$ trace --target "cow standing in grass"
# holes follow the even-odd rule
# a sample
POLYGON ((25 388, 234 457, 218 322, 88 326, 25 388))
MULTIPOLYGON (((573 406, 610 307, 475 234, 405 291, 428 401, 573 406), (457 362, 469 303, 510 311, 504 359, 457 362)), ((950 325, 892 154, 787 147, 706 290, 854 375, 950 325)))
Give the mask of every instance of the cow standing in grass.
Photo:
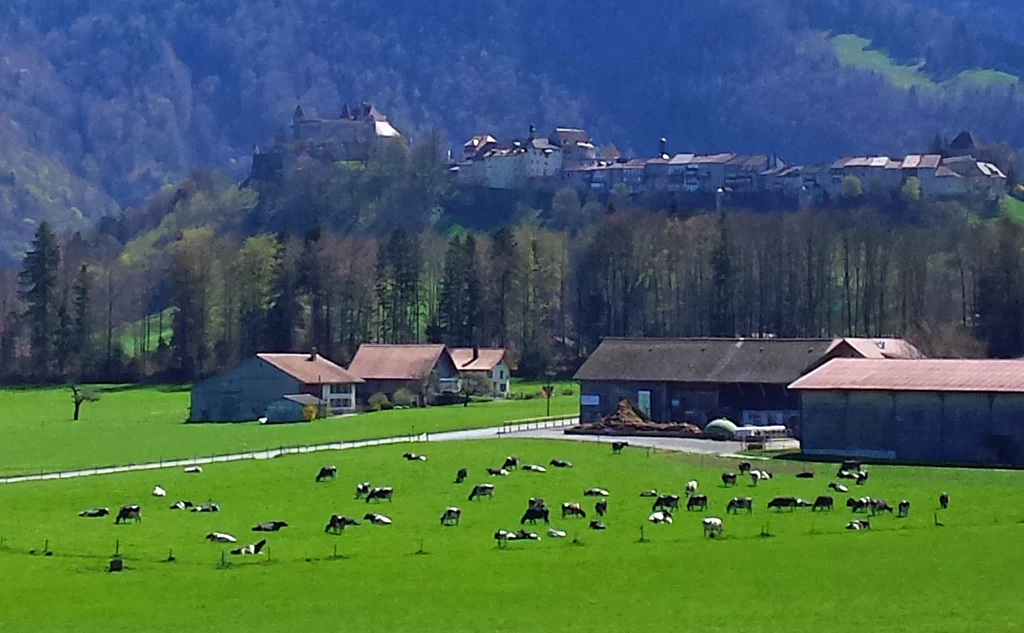
POLYGON ((818 496, 812 507, 812 512, 820 510, 823 511, 832 511, 834 506, 834 500, 832 496, 818 496))
POLYGON ((727 505, 727 513, 738 514, 739 510, 746 509, 748 514, 752 514, 753 508, 753 499, 749 497, 740 498, 739 496, 735 498, 731 499, 727 505))
POLYGON ((608 506, 607 499, 600 499, 595 505, 595 511, 599 517, 604 517, 607 512, 608 506))
POLYGON ((735 486, 737 483, 737 478, 738 478, 736 473, 724 473, 720 476, 724 487, 735 486))
POLYGON ((708 499, 706 495, 696 495, 696 494, 688 498, 686 509, 687 507, 687 511, 698 510, 705 510, 708 505, 708 499))
POLYGON ((798 505, 796 498, 790 497, 776 497, 769 502, 767 507, 771 510, 773 508, 780 512, 783 508, 788 508, 794 511, 798 505))
POLYGON ((366 497, 366 502, 368 503, 373 500, 380 501, 386 499, 390 502, 393 500, 393 488, 389 487, 380 487, 376 488, 373 488, 366 497))
POLYGON ((562 518, 573 517, 586 518, 586 512, 578 502, 567 502, 562 504, 561 509, 561 514, 562 518))
POLYGON ((898 505, 898 518, 906 518, 909 516, 910 506, 910 502, 907 500, 902 500, 898 505))
POLYGON ((680 498, 678 495, 662 495, 657 498, 652 507, 652 512, 655 512, 659 510, 678 510, 679 506, 680 498))
POLYGON ((629 446, 629 443, 623 441, 621 442, 617 441, 611 443, 612 453, 615 454, 621 454, 624 449, 629 446))
POLYGON ((130 521, 137 522, 135 523, 141 522, 141 507, 138 505, 127 505, 121 507, 115 520, 115 524, 127 523, 130 521))
POLYGON ((501 468, 509 471, 518 469, 519 465, 519 458, 516 456, 507 456, 501 468))
POLYGON ((942 492, 939 497, 939 501, 940 507, 944 510, 948 509, 950 501, 949 496, 947 492, 942 492))
POLYGON ((441 525, 445 526, 458 525, 461 517, 461 510, 458 508, 453 506, 447 508, 442 515, 440 519, 441 525))
POLYGON ((338 534, 342 533, 344 531, 345 527, 350 525, 357 526, 360 524, 354 519, 340 515, 332 515, 329 520, 325 528, 325 533, 338 534))
POLYGON ((322 482, 328 479, 332 480, 336 478, 337 474, 337 467, 332 465, 330 465, 321 467, 316 477, 316 483, 322 482))
POLYGON ((531 505, 525 512, 521 519, 520 524, 523 525, 528 521, 532 524, 536 524, 537 520, 543 520, 546 525, 550 523, 549 517, 550 513, 549 509, 541 505, 531 505))
POLYGON ((703 519, 702 524, 705 536, 709 538, 714 538, 721 535, 724 530, 723 524, 721 518, 712 517, 703 519))
POLYGON ((459 484, 463 483, 468 476, 468 470, 465 468, 460 468, 457 473, 455 480, 455 484, 459 484))
POLYGON ((468 498, 469 502, 476 499, 485 497, 489 499, 493 499, 494 488, 494 484, 479 484, 475 485, 468 498))
POLYGON ((373 488, 370 482, 362 482, 357 484, 355 494, 355 499, 357 500, 362 498, 366 496, 370 493, 373 488))

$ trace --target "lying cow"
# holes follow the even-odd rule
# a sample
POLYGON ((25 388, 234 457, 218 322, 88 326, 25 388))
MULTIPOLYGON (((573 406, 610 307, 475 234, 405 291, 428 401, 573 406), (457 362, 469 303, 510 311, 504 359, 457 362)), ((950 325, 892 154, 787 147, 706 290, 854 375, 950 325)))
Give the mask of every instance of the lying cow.
POLYGON ((530 464, 523 466, 523 470, 530 472, 539 473, 545 473, 546 469, 539 465, 530 464))
POLYGON ((231 550, 231 555, 259 555, 267 543, 266 539, 259 540, 259 542, 231 550))
POLYGON ((191 512, 206 513, 212 513, 219 512, 220 509, 218 504, 214 503, 208 503, 197 506, 191 507, 191 512))
POLYGON ((373 500, 380 501, 386 499, 390 502, 393 500, 393 488, 389 487, 375 487, 366 495, 366 502, 368 503, 373 500))
POLYGON ((337 474, 337 470, 336 466, 328 465, 329 466, 324 466, 320 469, 316 478, 316 482, 319 483, 325 480, 330 479, 332 480, 336 478, 337 474))
POLYGON ((592 520, 589 525, 589 528, 593 530, 606 530, 607 528, 606 524, 602 521, 592 520))
POLYGON ((575 517, 586 518, 586 512, 578 502, 567 502, 562 504, 561 509, 561 514, 562 518, 571 517, 575 517))
POLYGON ((836 476, 840 479, 853 480, 857 479, 859 471, 839 470, 836 476))
POLYGON ((847 486, 833 482, 828 484, 828 488, 829 488, 837 492, 843 493, 847 493, 849 490, 847 486))
POLYGON ((251 531, 258 532, 277 532, 285 527, 289 527, 287 523, 283 521, 269 521, 260 523, 253 527, 251 531))
POLYGON ((359 525, 357 521, 348 517, 340 515, 332 515, 328 523, 325 528, 325 533, 339 534, 344 531, 345 527, 350 525, 357 526, 359 525))
POLYGON ((720 518, 712 517, 703 519, 702 523, 705 536, 709 538, 715 538, 716 535, 721 535, 724 529, 722 521, 720 518))
POLYGON ((821 510, 822 511, 832 511, 834 507, 834 497, 822 495, 817 497, 812 508, 812 512, 821 510))
POLYGON ((170 510, 184 510, 193 508, 194 506, 193 502, 186 500, 179 500, 170 506, 170 510))
POLYGON ((506 470, 513 470, 518 469, 519 465, 519 458, 516 456, 507 456, 504 461, 501 469, 506 470))
POLYGON ((653 490, 647 490, 640 493, 640 498, 656 498, 660 495, 657 490, 651 489, 653 490))
POLYGON ((702 510, 706 510, 708 503, 708 499, 706 495, 700 494, 702 495, 694 495, 688 498, 686 509, 690 511, 697 509, 702 510))
POLYGON ((360 499, 366 496, 370 493, 373 488, 370 482, 363 482, 357 484, 355 494, 355 499, 360 499))
POLYGON ((629 446, 628 442, 621 441, 611 442, 612 454, 621 454, 624 449, 629 446))
POLYGON ((584 491, 584 496, 595 497, 593 496, 602 497, 607 497, 611 495, 607 490, 599 488, 591 488, 584 491))
POLYGON ((128 521, 141 522, 141 507, 138 505, 127 505, 121 507, 115 520, 115 524, 128 523, 128 521))
POLYGON ((226 533, 214 532, 206 534, 205 539, 211 542, 222 543, 233 543, 237 542, 237 539, 231 535, 226 533))
POLYGON ((475 485, 468 498, 469 501, 479 498, 487 498, 492 499, 494 492, 494 484, 479 484, 475 485))
POLYGON ((661 509, 676 510, 679 508, 680 497, 677 495, 660 495, 653 504, 652 509, 652 513, 661 509))
POLYGON ((839 468, 839 472, 858 472, 862 470, 862 462, 855 460, 844 460, 839 468))
POLYGON ((504 468, 496 469, 490 468, 486 468, 488 475, 493 476, 500 476, 504 477, 509 475, 509 471, 504 468))
POLYGON ((748 514, 752 514, 753 508, 753 499, 749 497, 742 498, 737 497, 732 499, 731 499, 727 505, 727 513, 738 514, 739 510, 746 509, 748 514))
POLYGON ((98 518, 103 517, 109 515, 109 509, 104 507, 102 508, 93 508, 84 510, 78 514, 79 517, 90 518, 98 518))
POLYGON ((525 512, 521 519, 520 524, 523 525, 527 522, 535 525, 537 520, 543 520, 545 524, 549 524, 550 510, 542 505, 540 506, 530 506, 525 512))
POLYGON ((767 507, 770 509, 774 508, 778 511, 781 511, 784 507, 793 510, 798 507, 797 499, 792 497, 776 497, 769 502, 767 507))
POLYGON ((898 505, 898 518, 906 518, 909 516, 910 506, 910 502, 907 500, 902 500, 898 505))
POLYGON ((595 511, 599 517, 603 517, 607 513, 608 503, 606 499, 600 499, 595 505, 595 511))
POLYGON ((867 483, 869 477, 869 473, 865 471, 859 471, 856 476, 856 485, 863 485, 867 483))
POLYGON ((537 533, 529 532, 524 529, 519 529, 515 534, 515 540, 529 540, 538 541, 542 539, 537 533))
POLYGON ((849 530, 857 531, 870 529, 870 522, 866 520, 855 520, 850 522, 846 525, 846 529, 849 530))
POLYGON ((402 455, 408 461, 425 461, 428 459, 425 455, 407 452, 402 455))
POLYGON ((166 490, 158 485, 153 488, 152 495, 156 497, 165 497, 167 494, 166 490))
POLYGON ((468 476, 468 470, 465 468, 460 468, 457 473, 455 480, 455 484, 459 484, 463 483, 468 476))
POLYGON ((668 511, 659 511, 651 514, 648 519, 651 523, 656 524, 663 524, 661 523, 671 524, 673 521, 671 513, 668 511))
POLYGON ((796 498, 796 508, 813 508, 813 503, 807 500, 800 498, 796 498))
POLYGON ((184 472, 188 474, 200 474, 204 471, 201 466, 195 465, 197 466, 189 466, 184 468, 184 472))
POLYGON ((756 487, 760 481, 766 480, 770 480, 772 477, 771 473, 766 471, 756 470, 752 470, 750 473, 752 485, 756 487))
POLYGON ((815 474, 813 472, 807 471, 802 471, 796 475, 797 478, 804 479, 809 479, 814 478, 815 474))
POLYGON ((364 515, 364 520, 368 521, 374 525, 379 525, 386 526, 392 524, 392 520, 388 517, 384 515, 373 513, 368 513, 364 515))
POLYGON ((568 535, 565 531, 552 528, 547 529, 547 535, 552 538, 564 538, 568 535))
POLYGON ((556 459, 550 460, 550 465, 557 468, 572 468, 573 466, 571 462, 564 460, 556 459))
POLYGON ((441 516, 440 520, 440 524, 444 526, 458 525, 461 517, 461 510, 458 508, 453 506, 447 508, 441 516))
POLYGON ((724 487, 736 486, 738 477, 736 473, 722 473, 721 478, 724 487))

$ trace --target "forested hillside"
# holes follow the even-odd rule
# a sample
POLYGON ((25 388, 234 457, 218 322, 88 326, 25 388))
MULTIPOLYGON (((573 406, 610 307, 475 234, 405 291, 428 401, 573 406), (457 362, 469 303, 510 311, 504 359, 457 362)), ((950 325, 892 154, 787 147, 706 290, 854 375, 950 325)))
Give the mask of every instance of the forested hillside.
POLYGON ((935 133, 970 128, 986 141, 1024 146, 1024 101, 1015 78, 1024 75, 1024 46, 1000 25, 990 3, 936 2, 932 8, 896 0, 687 0, 635 3, 523 0, 364 3, 353 0, 211 0, 168 3, 155 0, 7 0, 0 11, 0 263, 13 263, 43 217, 61 229, 79 228, 116 208, 133 204, 197 166, 215 167, 240 180, 247 171, 251 149, 286 123, 297 102, 311 115, 336 116, 345 102, 372 101, 413 139, 435 128, 454 142, 483 129, 502 135, 522 134, 531 122, 543 130, 555 124, 585 125, 596 138, 641 153, 652 154, 659 136, 668 136, 672 149, 778 152, 793 162, 820 160, 847 153, 893 153, 924 149, 935 133), (915 67, 935 89, 916 89, 898 85, 869 67, 838 63, 833 37, 840 34, 856 35, 897 64, 915 67), (967 75, 970 81, 949 81, 976 70, 1000 71, 967 75))

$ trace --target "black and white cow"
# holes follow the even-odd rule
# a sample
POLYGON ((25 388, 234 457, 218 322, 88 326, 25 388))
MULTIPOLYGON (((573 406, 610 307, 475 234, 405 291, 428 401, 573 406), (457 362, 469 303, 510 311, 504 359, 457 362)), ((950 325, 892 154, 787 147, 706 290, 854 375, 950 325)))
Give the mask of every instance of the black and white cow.
POLYGON ((205 537, 205 539, 211 542, 222 543, 233 543, 238 542, 236 538, 230 534, 217 532, 209 532, 205 537))
POLYGON ((898 505, 898 518, 905 518, 909 516, 910 506, 910 502, 907 500, 902 500, 898 505))
POLYGON ((862 462, 855 460, 844 460, 839 468, 839 472, 844 472, 854 473, 858 472, 862 470, 862 462))
POLYGON ((727 505, 727 513, 738 514, 739 510, 746 509, 749 515, 753 513, 753 499, 750 497, 739 498, 741 497, 732 498, 727 505))
POLYGON ((518 469, 519 465, 519 458, 516 456, 507 456, 504 461, 501 469, 508 470, 513 470, 518 469))
POLYGON ((350 525, 354 526, 358 526, 359 524, 356 520, 342 515, 332 515, 330 518, 328 523, 325 528, 325 533, 339 534, 344 531, 345 527, 350 525))
POLYGON ((873 499, 870 508, 872 515, 880 514, 886 512, 892 514, 894 510, 885 500, 879 499, 873 499))
POLYGON ((529 464, 522 467, 523 470, 528 472, 541 473, 545 473, 546 469, 542 466, 533 464, 529 464))
POLYGON ((600 488, 590 488, 584 491, 584 496, 593 497, 607 497, 611 495, 607 490, 600 488))
POLYGON ((640 493, 640 498, 656 498, 660 495, 657 490, 651 489, 653 490, 647 490, 640 493))
POLYGON ((259 555, 267 544, 267 539, 263 539, 255 543, 231 550, 231 555, 259 555))
POLYGON ((698 482, 695 480, 691 480, 686 484, 685 491, 685 495, 689 496, 697 493, 698 486, 698 482))
POLYGON ((277 532, 286 527, 288 527, 288 523, 281 521, 266 521, 258 524, 252 528, 252 531, 257 532, 277 532))
POLYGON ((504 477, 509 475, 509 471, 505 468, 495 469, 491 468, 487 468, 486 470, 489 476, 500 476, 504 477))
POLYGON ((709 538, 715 538, 717 534, 719 536, 723 533, 724 529, 722 519, 715 517, 710 517, 703 520, 702 524, 705 536, 709 538))
POLYGON ((870 529, 870 522, 867 520, 855 520, 850 522, 846 525, 846 529, 856 531, 866 530, 870 529))
POLYGON ((366 495, 366 502, 368 503, 372 500, 380 501, 386 499, 390 502, 393 500, 393 488, 389 487, 375 487, 366 495))
POLYGON ((194 504, 190 501, 186 500, 179 500, 170 506, 170 509, 175 510, 184 510, 193 508, 194 504))
POLYGON ((104 507, 102 508, 93 508, 87 509, 79 513, 78 517, 91 518, 98 518, 103 517, 109 515, 109 509, 104 507))
POLYGON ((537 533, 529 532, 524 529, 519 529, 515 535, 517 540, 529 540, 538 541, 542 539, 537 533))
POLYGON ((414 453, 407 452, 403 454, 403 458, 409 461, 425 461, 428 459, 425 455, 414 453))
POLYGON ((837 492, 843 493, 847 493, 849 490, 847 486, 833 482, 828 484, 828 488, 829 488, 837 492))
POLYGON ((686 509, 690 511, 697 509, 705 511, 708 505, 708 500, 707 496, 702 494, 696 496, 696 494, 688 498, 686 509))
POLYGON ((749 462, 740 462, 738 465, 738 469, 741 474, 749 473, 752 469, 752 464, 749 462))
POLYGON ((550 510, 542 505, 538 506, 531 505, 525 512, 521 519, 520 524, 522 525, 529 521, 532 524, 536 524, 537 520, 543 520, 545 524, 550 524, 550 510))
POLYGON ((605 530, 608 528, 604 522, 596 520, 592 520, 589 524, 589 528, 595 530, 605 530))
POLYGON ((141 522, 141 507, 138 505, 125 505, 120 508, 117 516, 115 519, 115 524, 126 523, 130 521, 137 522, 141 522))
POLYGON ((834 507, 834 499, 830 496, 823 495, 817 497, 812 508, 812 512, 820 510, 823 511, 832 511, 834 507))
POLYGON ((595 511, 599 517, 604 517, 607 512, 608 506, 607 499, 602 499, 595 503, 595 511))
POLYGON ((863 485, 867 483, 869 477, 869 473, 865 471, 859 471, 856 476, 856 485, 863 485))
POLYGON ((455 484, 459 484, 463 483, 468 476, 468 470, 465 468, 460 468, 457 473, 455 480, 455 484))
POLYGON ((738 477, 736 473, 722 473, 721 478, 724 487, 735 486, 737 483, 737 479, 738 477))
POLYGON ((362 482, 357 484, 355 494, 355 499, 360 499, 366 496, 370 493, 373 488, 371 482, 362 482))
POLYGON ((621 441, 611 442, 612 454, 621 454, 624 449, 629 446, 628 442, 621 441))
POLYGON ((330 465, 322 466, 316 477, 316 482, 319 483, 328 479, 332 480, 336 478, 337 474, 337 470, 336 466, 330 465))
POLYGON ((856 480, 860 471, 856 471, 840 470, 836 476, 840 479, 852 480, 856 480))
POLYGON ((364 520, 368 521, 374 525, 387 526, 392 524, 392 520, 388 517, 384 515, 373 513, 368 513, 364 515, 364 520))
POLYGON ((206 513, 212 513, 219 512, 220 509, 218 504, 214 503, 208 503, 197 506, 191 507, 191 512, 206 513))
POLYGON ((494 484, 476 484, 468 497, 469 502, 479 498, 485 498, 492 499, 494 492, 494 484))
POLYGON ((659 495, 652 506, 652 512, 660 510, 679 510, 680 495, 659 495))
POLYGON ((461 517, 461 510, 457 507, 452 506, 447 508, 446 508, 440 519, 440 524, 444 526, 458 525, 461 517))
POLYGON ((554 459, 550 461, 550 465, 557 468, 572 468, 573 464, 569 461, 558 459, 554 459))
POLYGON ((651 523, 656 524, 670 524, 674 521, 670 512, 666 510, 667 511, 658 511, 651 514, 648 519, 651 523))
POLYGON ((566 538, 567 534, 564 530, 560 530, 553 528, 549 528, 547 531, 548 536, 552 538, 566 538))
POLYGON ((767 507, 770 509, 774 508, 778 511, 780 511, 784 508, 788 508, 794 511, 798 506, 797 499, 792 497, 776 497, 769 502, 767 507))
POLYGON ((815 474, 813 472, 807 471, 802 471, 796 475, 797 478, 804 479, 809 479, 814 478, 815 474))
POLYGON ((196 465, 194 466, 189 466, 184 468, 184 472, 188 474, 201 474, 203 471, 203 467, 196 465))
POLYGON ((561 509, 561 514, 562 518, 573 517, 586 518, 586 512, 578 502, 567 502, 562 504, 561 509))
POLYGON ((847 500, 846 506, 850 508, 853 513, 863 512, 868 510, 872 507, 873 501, 870 497, 852 498, 852 497, 847 500))

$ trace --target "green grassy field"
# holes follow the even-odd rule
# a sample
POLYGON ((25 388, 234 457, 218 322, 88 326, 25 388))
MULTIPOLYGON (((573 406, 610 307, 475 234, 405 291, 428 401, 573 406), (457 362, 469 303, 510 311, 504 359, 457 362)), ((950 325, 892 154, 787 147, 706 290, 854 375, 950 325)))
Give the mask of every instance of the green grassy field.
MULTIPOLYGON (((100 402, 83 404, 81 421, 73 423, 70 390, 58 388, 50 389, 0 390, 0 474, 26 473, 91 466, 134 463, 287 446, 493 426, 509 421, 543 417, 548 412, 544 399, 471 404, 468 408, 459 406, 393 411, 324 420, 298 425, 261 425, 257 424, 189 425, 182 423, 188 413, 189 391, 178 387, 153 388, 125 387, 103 389, 100 402)), ((566 415, 578 413, 578 397, 557 396, 551 400, 551 415, 566 415)))
POLYGON ((815 480, 796 479, 797 464, 771 463, 777 477, 756 488, 721 489, 718 475, 734 463, 634 450, 613 457, 606 446, 567 442, 499 440, 417 446, 430 460, 410 463, 399 457, 406 447, 388 447, 208 467, 201 476, 165 471, 0 487, 0 572, 7 581, 0 602, 0 631, 91 631, 122 624, 146 632, 191 631, 307 630, 333 620, 353 630, 531 631, 610 631, 687 630, 815 633, 846 627, 853 621, 877 631, 1011 631, 1024 620, 1015 579, 1024 560, 1024 551, 1014 545, 1024 528, 1024 472, 873 467, 870 483, 855 492, 914 503, 910 519, 876 518, 869 533, 843 530, 850 512, 838 508, 832 515, 768 512, 764 506, 775 495, 814 496, 825 492, 833 468, 821 464, 815 480), (576 500, 594 506, 581 492, 594 485, 610 490, 607 532, 589 531, 584 521, 553 519, 571 538, 514 543, 499 551, 491 536, 496 528, 514 529, 528 497, 540 495, 553 505, 576 500), (394 502, 373 507, 395 520, 391 527, 358 526, 337 537, 322 533, 329 514, 363 515, 369 505, 353 500, 353 484, 366 479, 396 488, 394 502), (674 525, 647 525, 650 500, 637 497, 642 488, 680 493, 688 479, 697 479, 712 502, 708 513, 677 513, 674 525), (546 464, 554 456, 575 462, 574 469, 498 477, 493 501, 466 502, 470 484, 488 480, 481 471, 511 453, 529 462, 546 464), (228 531, 244 542, 256 541, 251 525, 278 518, 291 526, 268 536, 270 557, 235 559, 229 568, 217 569, 224 546, 204 542, 208 530, 228 531), (74 516, 82 507, 142 503, 144 522, 126 526, 74 516), (218 515, 181 514, 166 508, 176 498, 222 503, 218 515), (758 505, 753 515, 725 516, 722 506, 733 495, 753 495, 758 505), (703 539, 699 520, 709 514, 724 517, 725 538, 703 539), (451 503, 464 509, 460 527, 439 527, 439 513, 451 503), (103 572, 118 540, 129 569, 121 575, 103 572), (313 484, 315 472, 326 461, 339 466, 336 482, 313 484), (953 504, 933 525, 936 495, 945 489, 953 504), (469 467, 471 479, 460 487, 451 482, 456 468, 469 467), (148 496, 155 483, 169 490, 167 500, 148 496), (41 556, 47 539, 54 556, 41 556), (638 542, 642 524, 648 542, 638 542), (758 536, 767 526, 772 538, 758 536))

